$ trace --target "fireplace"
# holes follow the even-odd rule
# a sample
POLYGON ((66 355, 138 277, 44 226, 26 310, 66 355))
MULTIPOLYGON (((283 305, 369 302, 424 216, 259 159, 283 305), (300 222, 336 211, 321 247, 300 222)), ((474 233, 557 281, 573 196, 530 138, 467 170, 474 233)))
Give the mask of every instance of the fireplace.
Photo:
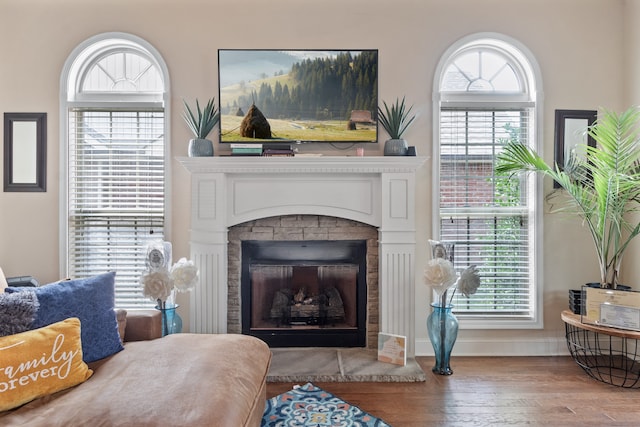
POLYGON ((338 240, 306 241, 242 241, 241 295, 242 305, 242 333, 259 337, 273 347, 297 347, 320 346, 343 347, 364 347, 366 343, 366 294, 367 290, 366 275, 366 241, 338 240))
MULTIPOLYGON (((388 157, 300 157, 289 158, 207 157, 179 158, 180 163, 191 173, 191 222, 190 237, 191 257, 200 270, 200 283, 190 295, 189 314, 189 331, 196 333, 241 333, 229 322, 244 306, 240 293, 234 294, 232 283, 240 277, 240 271, 229 270, 232 230, 248 222, 279 216, 316 215, 360 222, 376 230, 377 261, 375 267, 378 280, 375 292, 377 314, 373 316, 369 313, 367 321, 375 324, 376 328, 368 328, 367 334, 377 331, 407 336, 407 356, 414 355, 415 325, 415 206, 416 172, 426 161, 425 157, 392 156, 388 157)), ((256 238, 239 240, 261 240, 256 238)))

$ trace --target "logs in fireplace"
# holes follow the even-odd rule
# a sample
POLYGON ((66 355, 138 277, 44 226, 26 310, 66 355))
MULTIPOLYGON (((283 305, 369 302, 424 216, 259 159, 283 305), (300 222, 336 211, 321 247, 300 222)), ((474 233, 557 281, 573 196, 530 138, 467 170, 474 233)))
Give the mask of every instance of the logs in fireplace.
POLYGON ((288 288, 281 289, 275 292, 273 303, 270 312, 270 318, 276 322, 277 327, 288 326, 318 325, 324 327, 337 322, 344 322, 345 316, 344 304, 339 292, 335 287, 329 287, 318 295, 308 295, 305 288, 300 288, 295 294, 288 288))

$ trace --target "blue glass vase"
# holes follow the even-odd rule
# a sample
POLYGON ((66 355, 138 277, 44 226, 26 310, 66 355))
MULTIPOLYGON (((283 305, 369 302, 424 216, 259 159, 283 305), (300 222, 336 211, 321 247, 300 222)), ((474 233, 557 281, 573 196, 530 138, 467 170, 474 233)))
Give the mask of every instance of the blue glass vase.
POLYGON ((158 306, 154 307, 160 311, 161 311, 162 329, 162 336, 182 332, 182 328, 183 324, 182 319, 176 310, 179 306, 176 304, 168 304, 163 308, 158 306))
POLYGON ((427 319, 427 327, 429 336, 434 350, 435 358, 435 365, 432 369, 433 372, 442 375, 451 375, 453 372, 450 367, 450 358, 453 347, 457 337, 458 329, 458 320, 452 312, 453 305, 450 304, 445 306, 439 303, 432 303, 433 310, 427 319))

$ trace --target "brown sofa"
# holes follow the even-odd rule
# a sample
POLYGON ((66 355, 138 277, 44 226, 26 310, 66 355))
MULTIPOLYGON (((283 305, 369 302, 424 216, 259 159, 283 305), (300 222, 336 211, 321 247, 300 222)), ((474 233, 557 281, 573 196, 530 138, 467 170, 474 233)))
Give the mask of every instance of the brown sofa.
POLYGON ((69 389, 33 401, 18 408, 0 413, 0 425, 7 426, 191 426, 218 426, 223 427, 260 426, 266 400, 266 378, 271 356, 268 346, 257 338, 234 334, 176 334, 160 338, 160 314, 154 310, 129 312, 126 316, 125 349, 109 357, 89 364, 94 373, 87 381, 69 389))

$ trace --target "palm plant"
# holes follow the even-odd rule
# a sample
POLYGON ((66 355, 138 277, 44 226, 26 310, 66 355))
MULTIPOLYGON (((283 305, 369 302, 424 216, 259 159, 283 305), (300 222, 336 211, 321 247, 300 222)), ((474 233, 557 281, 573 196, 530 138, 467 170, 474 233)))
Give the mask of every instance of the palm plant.
POLYGON ((416 115, 409 116, 413 106, 407 108, 405 105, 405 98, 403 97, 401 103, 398 99, 389 107, 383 100, 384 110, 378 106, 379 120, 381 125, 389 135, 391 139, 401 139, 404 133, 415 119, 416 115))
POLYGON ((220 116, 215 106, 215 98, 211 98, 202 110, 197 99, 196 100, 196 115, 189 106, 186 101, 183 100, 185 108, 183 115, 184 120, 197 139, 206 139, 209 134, 219 121, 220 116))
POLYGON ((640 234, 640 225, 634 217, 640 206, 640 108, 633 107, 620 114, 604 110, 599 119, 586 131, 598 144, 594 147, 584 145, 577 148, 585 150, 586 156, 579 157, 571 153, 563 171, 556 165, 552 168, 533 150, 521 142, 511 141, 499 155, 495 172, 511 174, 521 172, 541 173, 554 179, 565 191, 552 193, 551 196, 560 196, 569 203, 564 209, 576 213, 581 217, 591 233, 599 261, 601 287, 606 288, 617 288, 619 277, 619 272, 624 252, 633 238, 640 234))

